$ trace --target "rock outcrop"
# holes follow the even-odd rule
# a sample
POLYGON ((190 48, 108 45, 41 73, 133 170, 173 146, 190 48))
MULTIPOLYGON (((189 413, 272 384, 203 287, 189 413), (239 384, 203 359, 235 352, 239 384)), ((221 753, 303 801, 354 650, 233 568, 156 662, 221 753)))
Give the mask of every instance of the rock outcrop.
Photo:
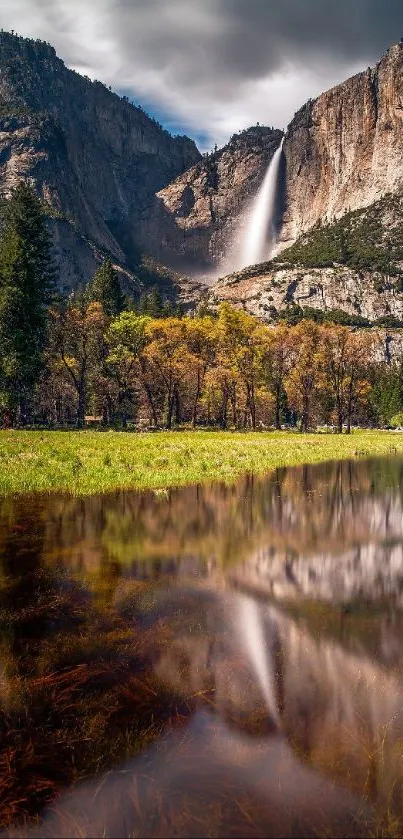
POLYGON ((40 41, 31 41, 2 32, 0 36, 0 191, 4 198, 21 178, 32 180, 49 210, 61 275, 61 285, 70 287, 84 280, 102 253, 108 253, 118 264, 129 266, 137 245, 136 233, 141 215, 157 191, 201 158, 193 141, 185 137, 173 137, 140 109, 114 94, 99 82, 94 82, 66 68, 51 46, 40 41))
POLYGON ((208 304, 212 307, 225 300, 238 308, 242 307, 249 313, 269 322, 291 305, 316 309, 323 311, 339 309, 353 316, 359 315, 371 321, 376 320, 386 314, 390 314, 400 319, 403 317, 403 296, 398 292, 396 282, 391 279, 382 291, 377 291, 377 282, 383 282, 383 276, 367 271, 355 271, 339 264, 331 268, 304 268, 300 266, 274 265, 265 263, 223 278, 217 281, 208 293, 208 304))
MULTIPOLYGON (((228 302, 236 308, 240 308, 268 323, 275 321, 282 312, 286 313, 292 307, 300 307, 307 315, 313 309, 325 312, 342 311, 354 318, 362 318, 373 323, 388 315, 403 321, 403 296, 399 289, 399 280, 390 277, 387 281, 382 275, 372 271, 356 271, 340 265, 329 268, 315 268, 307 269, 300 266, 274 265, 269 262, 222 278, 205 294, 205 304, 214 310, 221 302, 228 302)), ((402 330, 398 329, 378 329, 383 355, 387 360, 400 356, 403 348, 402 330)))

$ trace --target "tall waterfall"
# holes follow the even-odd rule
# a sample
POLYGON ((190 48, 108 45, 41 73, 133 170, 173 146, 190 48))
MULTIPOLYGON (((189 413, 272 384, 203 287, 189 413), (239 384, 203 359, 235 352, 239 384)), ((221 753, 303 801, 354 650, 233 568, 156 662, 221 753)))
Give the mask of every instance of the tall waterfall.
POLYGON ((240 258, 240 268, 259 263, 268 258, 270 254, 270 250, 275 243, 275 219, 276 201, 280 164, 284 140, 284 136, 280 145, 276 151, 269 165, 262 184, 252 204, 249 218, 244 230, 240 258))

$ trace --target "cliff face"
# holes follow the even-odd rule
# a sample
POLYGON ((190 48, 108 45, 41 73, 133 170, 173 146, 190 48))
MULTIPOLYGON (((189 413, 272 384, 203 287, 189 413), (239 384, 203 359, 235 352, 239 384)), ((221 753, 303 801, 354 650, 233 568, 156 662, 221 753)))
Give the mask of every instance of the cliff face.
POLYGON ((284 146, 286 210, 281 238, 283 243, 294 241, 300 234, 309 229, 319 220, 329 220, 351 210, 369 205, 387 193, 402 191, 403 180, 403 43, 392 47, 375 68, 366 70, 309 102, 298 112, 288 128, 284 146))
POLYGON ((194 269, 205 269, 215 265, 226 255, 241 215, 260 186, 268 165, 281 140, 282 131, 257 126, 232 137, 227 146, 209 155, 156 194, 155 200, 142 219, 142 235, 144 245, 153 242, 154 256, 169 263, 178 263, 194 269))
POLYGON ((137 244, 135 234, 140 216, 157 191, 201 158, 194 142, 185 137, 172 137, 140 109, 112 93, 104 86, 67 69, 50 45, 0 33, 0 191, 5 198, 21 177, 32 179, 45 202, 49 205, 57 252, 62 270, 62 283, 73 284, 87 277, 88 266, 97 256, 97 250, 106 251, 124 266, 137 244), (68 248, 71 262, 76 263, 73 277, 63 248, 68 248), (66 235, 66 221, 70 223, 70 236, 66 235))

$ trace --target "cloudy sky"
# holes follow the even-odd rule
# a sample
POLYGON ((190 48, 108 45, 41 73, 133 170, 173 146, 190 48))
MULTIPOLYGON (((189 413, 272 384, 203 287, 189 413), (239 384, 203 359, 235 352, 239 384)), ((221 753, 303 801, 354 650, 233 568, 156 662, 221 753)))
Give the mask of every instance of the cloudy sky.
POLYGON ((70 67, 105 82, 144 106, 174 133, 184 132, 194 137, 202 149, 224 144, 232 133, 257 122, 284 128, 303 101, 380 59, 384 50, 403 36, 403 0, 237 0, 0 0, 0 27, 25 35, 49 40, 70 67))

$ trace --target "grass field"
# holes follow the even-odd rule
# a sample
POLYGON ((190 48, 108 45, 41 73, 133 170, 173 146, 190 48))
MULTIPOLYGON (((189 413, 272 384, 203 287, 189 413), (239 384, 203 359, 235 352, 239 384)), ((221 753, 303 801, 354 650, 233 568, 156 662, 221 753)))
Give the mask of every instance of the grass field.
POLYGON ((160 489, 208 480, 221 479, 229 482, 247 471, 262 473, 281 466, 315 463, 327 460, 366 457, 374 455, 403 454, 403 435, 385 431, 359 431, 351 435, 317 434, 304 435, 287 432, 258 433, 190 432, 164 432, 139 434, 110 432, 76 432, 0 431, 0 495, 36 491, 64 491, 78 495, 110 491, 119 488, 160 489))

